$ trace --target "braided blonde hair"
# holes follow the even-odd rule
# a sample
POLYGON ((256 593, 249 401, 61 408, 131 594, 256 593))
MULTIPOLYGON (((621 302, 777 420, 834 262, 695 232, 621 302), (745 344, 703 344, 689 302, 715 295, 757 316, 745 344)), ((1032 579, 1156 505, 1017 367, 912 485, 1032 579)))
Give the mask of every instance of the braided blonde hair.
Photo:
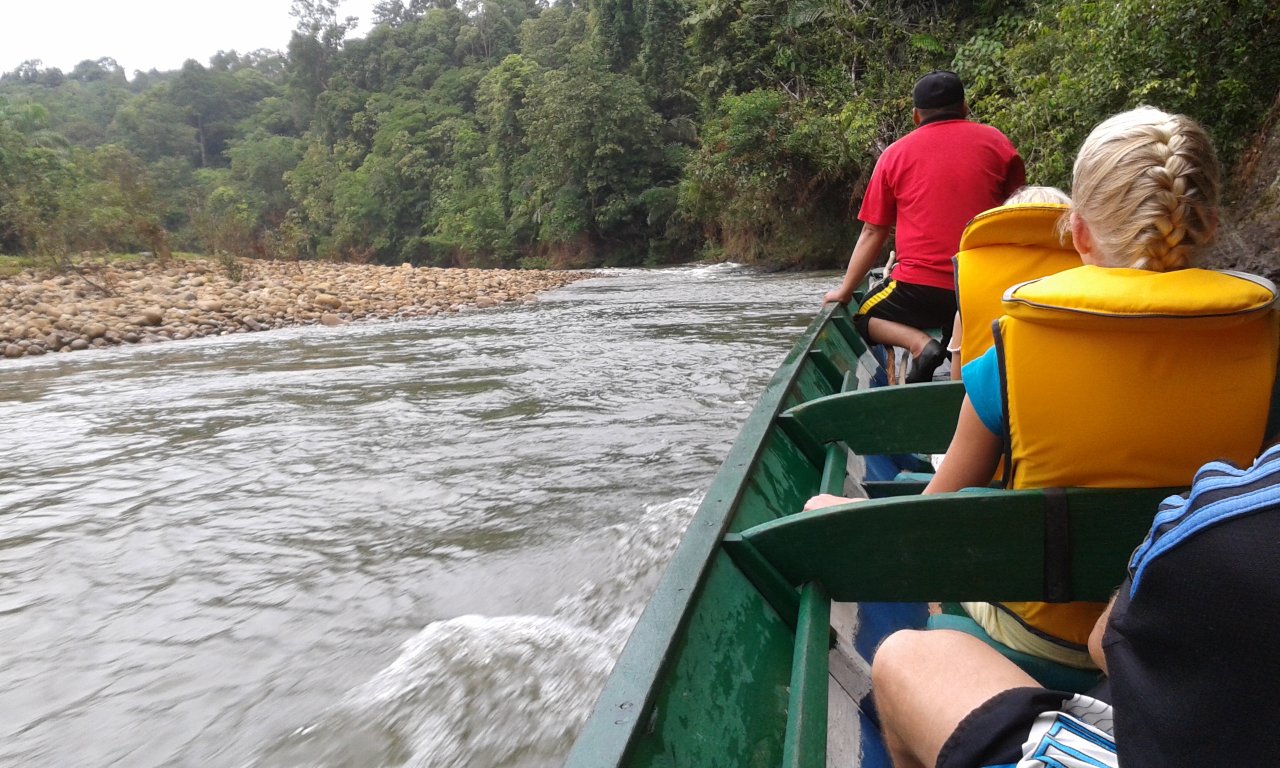
POLYGON ((1083 144, 1073 168, 1072 211, 1087 224, 1101 264, 1111 267, 1130 267, 1162 272, 1193 266, 1199 248, 1211 242, 1218 227, 1219 168, 1210 139, 1202 127, 1192 119, 1145 106, 1113 116, 1097 126, 1083 144))

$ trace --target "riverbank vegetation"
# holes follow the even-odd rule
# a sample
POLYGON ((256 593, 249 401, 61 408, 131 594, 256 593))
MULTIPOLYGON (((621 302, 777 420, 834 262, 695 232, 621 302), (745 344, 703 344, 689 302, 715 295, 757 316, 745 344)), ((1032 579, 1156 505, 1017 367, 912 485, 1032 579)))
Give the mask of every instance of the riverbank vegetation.
POLYGON ((83 62, 67 73, 31 61, 0 77, 0 253, 54 260, 85 252, 148 251, 163 259, 173 250, 294 260, 320 259, 428 266, 533 267, 658 264, 706 256, 784 268, 837 266, 846 259, 861 193, 878 153, 910 127, 910 84, 930 68, 953 68, 965 77, 975 117, 1005 130, 1024 155, 1032 182, 1068 186, 1070 158, 1092 125, 1113 112, 1144 102, 1192 115, 1208 125, 1229 168, 1249 158, 1249 143, 1264 130, 1280 87, 1280 57, 1268 37, 1280 22, 1280 7, 1270 0, 1109 1, 723 0, 384 0, 367 37, 347 39, 354 20, 338 18, 335 0, 293 0, 298 25, 285 51, 226 52, 171 72, 124 72, 111 58, 83 62))

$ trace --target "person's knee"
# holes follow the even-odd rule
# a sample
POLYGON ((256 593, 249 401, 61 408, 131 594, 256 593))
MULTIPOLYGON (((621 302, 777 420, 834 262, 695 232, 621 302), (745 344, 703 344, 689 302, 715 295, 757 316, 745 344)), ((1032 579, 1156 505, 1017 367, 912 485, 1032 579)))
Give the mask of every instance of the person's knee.
POLYGON ((900 630, 888 636, 877 649, 872 659, 871 672, 873 690, 881 688, 892 688, 896 681, 900 680, 918 666, 917 662, 929 642, 928 632, 923 630, 900 630))
POLYGON ((937 686, 945 668, 951 666, 951 661, 977 662, 988 649, 981 641, 963 633, 946 630, 900 630, 888 636, 876 650, 871 666, 872 688, 891 696, 912 696, 917 690, 937 686))
POLYGON ((921 679, 918 670, 922 655, 928 652, 931 639, 928 632, 917 630, 901 630, 888 636, 876 650, 871 667, 872 691, 886 744, 898 765, 919 765, 914 742, 918 741, 923 710, 922 705, 928 698, 923 693, 928 680, 921 679))

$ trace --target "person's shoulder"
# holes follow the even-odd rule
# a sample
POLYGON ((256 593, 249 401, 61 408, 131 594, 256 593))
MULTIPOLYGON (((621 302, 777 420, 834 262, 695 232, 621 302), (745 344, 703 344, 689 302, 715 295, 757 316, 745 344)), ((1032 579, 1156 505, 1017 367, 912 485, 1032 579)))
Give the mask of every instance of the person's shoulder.
POLYGON ((984 123, 974 121, 970 121, 969 125, 974 126, 975 131, 985 134, 994 139, 1009 142, 1008 137, 1002 131, 995 127, 984 123))
POLYGON ((949 121, 943 124, 953 126, 954 130, 964 131, 972 133, 992 135, 1003 137, 1006 135, 996 127, 970 118, 964 120, 949 121))
POLYGON ((882 155, 900 151, 902 147, 910 145, 915 139, 918 133, 918 129, 914 129, 902 135, 887 146, 881 154, 882 155))
POLYGON ((877 165, 887 165, 891 163, 904 152, 907 152, 914 141, 914 137, 917 131, 911 131, 888 145, 881 153, 877 159, 877 165))
POLYGON ((1016 150, 1011 140, 1001 131, 993 126, 972 120, 950 122, 952 133, 952 141, 962 142, 969 145, 986 147, 1006 155, 1016 154, 1016 150))
POLYGON ((943 134, 932 130, 951 121, 945 121, 941 123, 933 123, 917 126, 897 139, 888 146, 881 155, 881 157, 897 155, 914 151, 914 147, 926 147, 935 142, 943 134))
POLYGON ((995 127, 969 119, 948 119, 920 126, 896 142, 901 143, 910 141, 928 141, 944 137, 962 137, 966 139, 972 139, 977 137, 1005 139, 1005 135, 995 127))
POLYGON ((1136 589, 1142 574, 1152 561, 1207 528, 1220 525, 1227 521, 1252 515, 1263 509, 1276 509, 1280 504, 1280 445, 1272 444, 1248 467, 1237 467, 1225 461, 1211 461, 1198 470, 1187 493, 1168 497, 1161 503, 1148 535, 1131 557, 1130 568, 1136 589))

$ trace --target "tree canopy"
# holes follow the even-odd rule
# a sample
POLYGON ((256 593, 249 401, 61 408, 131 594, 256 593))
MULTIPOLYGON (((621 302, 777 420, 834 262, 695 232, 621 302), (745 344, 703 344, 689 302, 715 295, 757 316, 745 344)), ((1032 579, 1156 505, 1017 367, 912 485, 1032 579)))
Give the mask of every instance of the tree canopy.
POLYGON ((0 253, 56 255, 87 250, 188 250, 279 258, 361 259, 392 263, 536 267, 653 264, 711 257, 784 267, 837 265, 847 256, 863 186, 881 150, 910 128, 910 85, 932 68, 953 68, 965 79, 974 116, 1007 132, 1027 160, 1030 181, 1067 187, 1073 153, 1092 126, 1111 113, 1147 102, 1206 123, 1228 165, 1240 157, 1280 88, 1280 58, 1267 37, 1280 21, 1280 7, 1270 0, 1141 2, 860 0, 556 0, 382 0, 367 38, 350 38, 356 20, 337 17, 338 0, 293 0, 294 31, 285 51, 220 52, 204 64, 189 59, 179 71, 126 74, 111 58, 83 61, 67 73, 32 60, 0 77, 0 253))

